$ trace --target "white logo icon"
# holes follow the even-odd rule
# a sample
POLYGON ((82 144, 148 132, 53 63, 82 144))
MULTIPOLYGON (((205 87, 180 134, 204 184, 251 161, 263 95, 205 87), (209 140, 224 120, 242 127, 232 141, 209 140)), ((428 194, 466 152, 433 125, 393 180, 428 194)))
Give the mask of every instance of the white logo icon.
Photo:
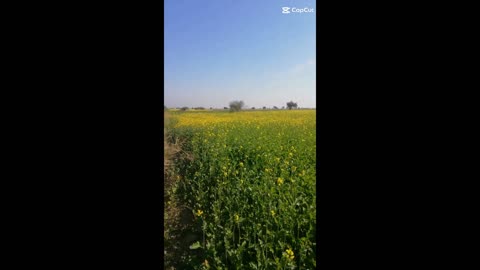
POLYGON ((290 9, 290 7, 282 7, 282 13, 286 14, 291 12, 289 11, 290 9))

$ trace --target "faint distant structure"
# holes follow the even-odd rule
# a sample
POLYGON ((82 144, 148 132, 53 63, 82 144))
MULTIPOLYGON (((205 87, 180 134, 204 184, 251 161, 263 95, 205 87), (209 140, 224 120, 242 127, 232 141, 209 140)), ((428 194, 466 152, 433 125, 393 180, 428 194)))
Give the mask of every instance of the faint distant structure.
POLYGON ((273 106, 273 109, 278 109, 278 107, 277 106, 273 106))
POLYGON ((266 108, 266 106, 263 106, 264 111, 266 108))

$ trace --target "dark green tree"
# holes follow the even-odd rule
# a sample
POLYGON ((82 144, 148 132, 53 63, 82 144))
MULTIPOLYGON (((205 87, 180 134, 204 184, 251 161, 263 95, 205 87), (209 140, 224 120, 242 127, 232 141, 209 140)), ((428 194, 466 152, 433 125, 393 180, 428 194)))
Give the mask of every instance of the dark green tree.
POLYGON ((292 108, 296 108, 298 107, 297 103, 295 103, 292 101, 286 103, 287 105, 287 107, 290 111, 292 108))
POLYGON ((245 105, 243 101, 232 101, 231 103, 230 101, 229 108, 230 106, 230 111, 240 111, 244 106, 245 105))

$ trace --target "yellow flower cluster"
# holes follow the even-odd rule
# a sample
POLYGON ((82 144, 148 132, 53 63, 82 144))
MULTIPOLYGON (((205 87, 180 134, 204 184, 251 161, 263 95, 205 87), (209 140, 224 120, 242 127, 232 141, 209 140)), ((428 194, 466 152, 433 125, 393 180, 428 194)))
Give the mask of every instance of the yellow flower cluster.
POLYGON ((293 250, 289 248, 290 249, 287 249, 285 254, 284 255, 288 258, 286 259, 293 260, 295 258, 293 250))
POLYGON ((210 126, 218 124, 236 123, 245 124, 255 124, 256 129, 261 129, 263 125, 267 125, 273 123, 285 123, 287 120, 290 124, 294 124, 300 126, 305 124, 315 118, 315 110, 299 110, 297 111, 246 111, 235 113, 208 111, 174 113, 174 115, 178 120, 176 127, 185 126, 194 126, 201 127, 210 126))
POLYGON ((278 185, 282 185, 284 181, 282 178, 278 178, 277 181, 278 185))

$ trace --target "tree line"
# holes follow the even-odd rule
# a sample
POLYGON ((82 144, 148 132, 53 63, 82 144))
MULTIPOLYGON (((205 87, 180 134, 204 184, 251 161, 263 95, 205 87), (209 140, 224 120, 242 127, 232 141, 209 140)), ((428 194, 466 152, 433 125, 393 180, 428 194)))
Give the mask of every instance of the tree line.
MULTIPOLYGON (((233 112, 235 112, 240 111, 246 107, 244 102, 242 101, 233 101, 229 103, 229 107, 225 107, 222 109, 227 110, 229 110, 228 109, 233 112)), ((286 108, 289 110, 295 109, 299 108, 297 103, 293 102, 294 101, 290 101, 286 103, 286 108)), ((183 111, 189 110, 190 108, 185 106, 186 107, 177 107, 177 109, 179 109, 183 111)), ((192 107, 191 109, 196 110, 205 110, 205 108, 203 107, 192 107)), ((280 109, 276 106, 273 106, 273 109, 280 109)), ((268 109, 266 108, 268 107, 264 106, 262 108, 263 110, 268 109)), ((164 105, 164 110, 168 109, 166 105, 164 105)), ((257 109, 255 107, 251 107, 252 111, 253 110, 257 109)), ((285 105, 284 107, 283 105, 281 109, 285 109, 285 105)), ((208 109, 213 110, 213 106, 208 109)))

